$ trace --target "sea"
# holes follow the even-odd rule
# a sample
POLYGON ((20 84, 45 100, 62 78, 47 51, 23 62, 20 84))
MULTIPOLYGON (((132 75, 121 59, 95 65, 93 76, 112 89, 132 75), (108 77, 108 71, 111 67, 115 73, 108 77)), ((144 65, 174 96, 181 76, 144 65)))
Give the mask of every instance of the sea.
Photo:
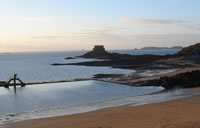
MULTIPOLYGON (((11 78, 12 78, 14 74, 17 74, 20 79, 25 82, 38 82, 49 81, 68 80, 72 80, 78 78, 89 78, 96 74, 110 74, 114 73, 119 74, 125 74, 130 73, 135 71, 133 70, 129 70, 112 68, 108 67, 100 67, 78 66, 69 65, 61 66, 53 66, 50 64, 57 63, 73 63, 78 62, 93 61, 98 59, 86 59, 80 58, 68 60, 67 60, 63 58, 70 57, 78 56, 82 55, 88 51, 73 51, 71 52, 52 52, 30 53, 20 53, 0 54, 0 81, 7 81, 11 78)), ((126 54, 137 55, 148 54, 161 55, 172 54, 176 53, 179 49, 174 49, 170 50, 114 50, 109 52, 114 52, 126 54)))
MULTIPOLYGON (((48 117, 66 115, 91 111, 104 108, 126 105, 136 106, 150 103, 154 103, 179 98, 186 96, 187 90, 181 89, 163 93, 157 93, 164 90, 164 88, 151 86, 147 87, 126 86, 120 84, 91 80, 84 81, 80 81, 47 84, 31 85, 24 87, 18 87, 15 89, 12 87, 8 88, 0 87, 0 127, 6 127, 6 124, 18 121, 48 117)), ((81 58, 71 59, 64 59, 68 57, 80 56, 88 51, 73 51, 69 52, 52 52, 30 53, 20 53, 0 54, 0 81, 7 81, 16 73, 20 79, 25 82, 37 82, 50 81, 71 80, 83 78, 90 78, 97 74, 131 74, 136 73, 135 70, 129 70, 106 67, 75 66, 71 65, 55 66, 50 65, 56 63, 69 63, 91 61, 95 60, 100 61, 97 59, 85 59, 81 58)), ((114 50, 109 52, 114 52, 126 54, 137 55, 149 54, 160 55, 173 54, 179 51, 181 49, 172 49, 170 50, 114 50)), ((152 72, 144 72, 143 74, 148 76, 152 72)), ((194 95, 194 93, 187 93, 187 95, 194 95)))

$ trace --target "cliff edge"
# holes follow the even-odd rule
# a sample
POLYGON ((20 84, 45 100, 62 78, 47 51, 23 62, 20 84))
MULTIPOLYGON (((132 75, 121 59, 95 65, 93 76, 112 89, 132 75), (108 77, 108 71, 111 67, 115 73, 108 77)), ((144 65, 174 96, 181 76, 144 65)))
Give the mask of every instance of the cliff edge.
POLYGON ((182 50, 175 54, 175 55, 180 56, 189 56, 196 55, 200 55, 200 43, 196 43, 198 44, 192 45, 188 47, 183 48, 182 50))

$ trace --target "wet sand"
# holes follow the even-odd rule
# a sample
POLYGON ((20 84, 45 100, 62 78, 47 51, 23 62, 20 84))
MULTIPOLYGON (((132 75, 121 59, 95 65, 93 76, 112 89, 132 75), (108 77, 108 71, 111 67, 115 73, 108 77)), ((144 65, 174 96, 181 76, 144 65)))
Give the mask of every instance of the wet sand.
MULTIPOLYGON (((81 114, 70 115, 68 116, 55 117, 40 119, 24 121, 12 124, 10 124, 10 128, 200 128, 200 95, 194 96, 187 98, 171 101, 161 103, 151 104, 141 106, 133 107, 129 106, 109 108, 81 114)), ((200 89, 195 89, 195 91, 200 91, 200 89)))

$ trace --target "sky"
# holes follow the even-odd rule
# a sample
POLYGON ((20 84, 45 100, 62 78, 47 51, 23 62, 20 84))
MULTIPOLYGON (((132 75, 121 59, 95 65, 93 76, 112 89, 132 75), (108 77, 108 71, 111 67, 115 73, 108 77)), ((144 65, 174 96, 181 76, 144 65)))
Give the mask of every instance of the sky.
POLYGON ((186 46, 194 44, 200 41, 200 0, 0 0, 0 52, 21 52, 44 51, 62 51, 85 50, 92 49, 94 45, 104 45, 106 49, 131 49, 149 46, 168 46, 166 47, 175 46, 186 46))

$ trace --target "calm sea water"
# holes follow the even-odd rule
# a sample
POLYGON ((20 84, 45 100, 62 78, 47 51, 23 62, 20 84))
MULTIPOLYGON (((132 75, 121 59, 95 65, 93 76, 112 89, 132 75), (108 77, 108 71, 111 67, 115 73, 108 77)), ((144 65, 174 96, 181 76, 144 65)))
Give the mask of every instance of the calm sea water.
MULTIPOLYGON (((33 85, 27 86, 23 88, 19 87, 15 90, 11 87, 10 89, 0 88, 0 126, 13 121, 25 120, 29 119, 62 115, 71 114, 90 111, 102 108, 111 107, 130 104, 140 105, 141 104, 150 103, 161 100, 160 101, 168 99, 171 95, 165 95, 154 97, 150 95, 143 95, 146 94, 153 93, 159 91, 163 89, 162 87, 136 87, 126 86, 118 84, 95 81, 82 81, 78 82, 74 82, 60 83, 37 85, 33 85)), ((73 56, 77 56, 82 54, 85 52, 54 52, 50 53, 42 53, 0 54, 0 66, 1 70, 0 75, 0 80, 6 80, 10 77, 15 73, 19 75, 22 80, 27 81, 69 80, 76 78, 86 78, 90 77, 95 74, 102 73, 131 73, 135 71, 131 70, 115 69, 107 67, 99 67, 77 66, 51 66, 52 63, 66 63, 87 61, 91 61, 94 59, 82 59, 64 60, 65 57, 73 56)), ((122 53, 136 54, 141 54, 141 51, 137 50, 138 51, 116 51, 122 53)), ((163 54, 163 50, 157 50, 156 54, 163 54)), ((167 54, 171 54, 176 51, 172 50, 167 52, 167 54)), ((177 96, 171 96, 174 98, 177 96)), ((146 52, 142 51, 146 54, 146 52)))
MULTIPOLYGON (((95 59, 78 59, 66 60, 63 58, 73 56, 78 56, 84 54, 85 52, 77 51, 79 52, 60 52, 38 53, 26 53, 0 54, 0 69, 1 67, 0 76, 0 81, 6 81, 16 73, 17 73, 20 78, 24 81, 27 82, 43 81, 64 80, 69 80, 77 78, 87 78, 91 77, 96 74, 103 73, 116 73, 125 74, 133 72, 133 70, 113 69, 114 68, 104 67, 99 67, 77 66, 70 66, 72 65, 64 66, 51 66, 51 64, 56 63, 67 63, 76 62, 91 61, 95 59)), ((176 49, 174 50, 124 50, 110 51, 112 52, 125 53, 134 55, 149 54, 158 54, 156 55, 172 54, 176 53, 178 50, 176 49)))
POLYGON ((91 61, 95 59, 78 59, 66 60, 63 58, 71 56, 77 56, 83 54, 83 52, 53 52, 51 53, 28 53, 6 54, 1 54, 0 57, 0 69, 1 67, 0 76, 0 80, 2 81, 6 81, 16 73, 18 74, 18 75, 23 81, 28 82, 50 81, 57 80, 69 80, 77 78, 87 78, 91 77, 95 74, 104 73, 127 73, 132 72, 131 70, 113 69, 114 68, 104 67, 99 67, 77 66, 51 66, 51 64, 56 63, 69 63, 74 62, 91 61))
POLYGON ((0 88, 0 115, 3 115, 11 113, 17 113, 27 111, 37 110, 49 108, 55 108, 65 106, 70 106, 74 105, 85 104, 93 102, 97 102, 107 100, 117 99, 127 97, 145 94, 154 92, 159 91, 163 89, 162 87, 133 87, 110 83, 95 81, 78 81, 80 82, 75 82, 57 83, 53 84, 33 85, 27 86, 23 88, 19 87, 17 87, 16 94, 13 88, 8 89, 4 88, 0 88))

